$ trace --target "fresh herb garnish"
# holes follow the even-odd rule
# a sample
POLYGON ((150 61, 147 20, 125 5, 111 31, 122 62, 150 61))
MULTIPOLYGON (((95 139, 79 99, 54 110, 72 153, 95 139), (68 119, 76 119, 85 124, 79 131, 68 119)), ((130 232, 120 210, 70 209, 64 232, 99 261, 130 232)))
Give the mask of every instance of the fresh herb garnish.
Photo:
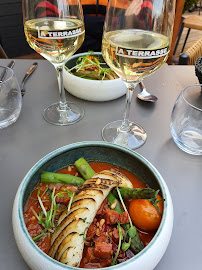
POLYGON ((35 242, 39 241, 42 236, 44 235, 45 231, 43 230, 40 232, 42 233, 32 238, 33 241, 35 242))
POLYGON ((107 67, 106 68, 106 63, 101 62, 99 56, 94 56, 94 52, 93 51, 89 51, 85 56, 79 57, 77 61, 75 66, 70 69, 67 68, 69 72, 79 77, 80 77, 93 80, 107 80, 114 79, 118 78, 118 77, 111 68, 107 67))
POLYGON ((112 262, 111 263, 112 266, 115 265, 120 251, 121 245, 121 243, 123 239, 123 234, 119 221, 117 224, 117 228, 119 232, 119 241, 118 246, 115 257, 114 258, 112 262))
POLYGON ((52 195, 52 190, 48 188, 46 191, 46 193, 50 195, 51 193, 52 195))
POLYGON ((129 238, 129 242, 127 243, 123 243, 121 249, 122 247, 122 251, 124 251, 124 252, 128 250, 131 244, 131 238, 129 238))
MULTIPOLYGON (((59 206, 56 202, 56 197, 70 197, 70 200, 67 209, 69 211, 71 206, 74 195, 74 193, 68 190, 64 190, 64 192, 62 192, 55 194, 55 188, 54 186, 53 190, 48 189, 48 188, 45 190, 41 196, 40 195, 41 188, 38 189, 37 194, 37 198, 39 203, 42 210, 41 210, 38 215, 32 207, 32 211, 37 219, 39 224, 44 228, 38 236, 33 237, 34 242, 35 241, 39 241, 42 236, 49 231, 49 232, 53 232, 53 230, 56 226, 55 225, 55 218, 58 213, 57 213, 59 206), (51 203, 50 210, 46 210, 46 209, 42 200, 42 199, 45 194, 45 193, 49 194, 49 199, 51 203)), ((63 211, 66 209, 62 210, 63 211)))
POLYGON ((86 216, 83 220, 84 224, 85 223, 87 218, 86 216))
POLYGON ((128 214, 129 220, 131 227, 133 227, 132 221, 129 214, 124 202, 118 187, 116 189, 120 200, 124 209, 124 211, 128 214))
POLYGON ((157 204, 164 201, 164 199, 160 200, 157 200, 157 197, 156 197, 159 192, 159 190, 157 190, 154 197, 148 200, 153 204, 151 205, 154 205, 155 206, 159 213, 162 218, 162 214, 157 204))
POLYGON ((73 191, 71 195, 68 196, 70 196, 70 200, 68 205, 68 209, 67 209, 69 213, 73 199, 74 195, 74 193, 73 191))
POLYGON ((125 240, 126 238, 127 233, 129 236, 129 242, 127 243, 123 243, 122 246, 122 250, 125 251, 130 247, 131 243, 131 239, 135 237, 137 235, 137 231, 135 226, 133 224, 129 214, 122 197, 118 187, 116 189, 120 200, 124 209, 128 215, 129 218, 130 228, 126 231, 125 240))
MULTIPOLYGON (((80 236, 84 236, 87 231, 89 227, 88 225, 84 230, 84 232, 78 235, 80 236)), ((87 239, 87 238, 86 237, 86 239, 87 239)))

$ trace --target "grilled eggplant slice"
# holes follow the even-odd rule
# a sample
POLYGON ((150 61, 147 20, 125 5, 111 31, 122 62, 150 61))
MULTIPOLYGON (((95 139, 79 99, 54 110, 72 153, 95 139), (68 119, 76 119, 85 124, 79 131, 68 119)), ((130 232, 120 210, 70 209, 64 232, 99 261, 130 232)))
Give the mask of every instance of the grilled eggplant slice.
POLYGON ((67 211, 62 214, 58 222, 58 225, 56 229, 51 238, 51 248, 49 252, 49 255, 60 262, 72 266, 79 266, 82 256, 86 234, 89 227, 102 203, 109 193, 114 187, 127 187, 132 188, 132 183, 121 173, 117 171, 113 170, 106 170, 96 174, 90 179, 86 180, 80 190, 75 196, 69 212, 67 211))

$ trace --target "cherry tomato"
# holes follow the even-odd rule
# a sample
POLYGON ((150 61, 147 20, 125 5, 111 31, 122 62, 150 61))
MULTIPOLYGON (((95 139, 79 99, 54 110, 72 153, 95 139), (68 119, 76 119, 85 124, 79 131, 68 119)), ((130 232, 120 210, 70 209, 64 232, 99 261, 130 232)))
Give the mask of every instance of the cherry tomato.
MULTIPOLYGON (((129 213, 133 223, 136 227, 143 231, 148 232, 154 230, 155 230, 159 227, 161 220, 161 216, 157 209, 149 200, 143 199, 137 199, 131 201, 129 207, 129 213)), ((160 202, 156 204, 159 208, 162 215, 163 212, 163 202, 160 202)), ((162 200, 161 196, 157 194, 157 201, 162 200)))

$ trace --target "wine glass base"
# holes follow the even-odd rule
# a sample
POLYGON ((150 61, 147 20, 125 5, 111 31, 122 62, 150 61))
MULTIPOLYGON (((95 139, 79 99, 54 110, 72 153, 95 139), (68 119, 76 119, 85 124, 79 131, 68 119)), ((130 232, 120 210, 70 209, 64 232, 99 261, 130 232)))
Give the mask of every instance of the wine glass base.
POLYGON ((146 141, 147 137, 147 135, 144 129, 140 126, 139 125, 132 122, 129 122, 129 128, 126 130, 121 129, 121 128, 123 121, 119 120, 118 120, 108 124, 103 128, 102 133, 103 140, 109 142, 123 146, 133 150, 138 148, 142 146, 146 141))
POLYGON ((81 107, 76 104, 72 103, 68 103, 62 110, 59 102, 57 103, 52 104, 45 109, 43 113, 43 116, 46 121, 52 124, 60 126, 70 125, 75 123, 82 119, 84 115, 84 111, 81 107))

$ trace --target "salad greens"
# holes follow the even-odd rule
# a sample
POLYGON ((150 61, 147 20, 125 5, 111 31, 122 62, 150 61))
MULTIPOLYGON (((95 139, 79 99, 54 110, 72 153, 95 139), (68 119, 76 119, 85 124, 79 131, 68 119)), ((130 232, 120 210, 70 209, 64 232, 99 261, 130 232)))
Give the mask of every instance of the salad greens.
POLYGON ((67 70, 72 74, 82 78, 94 80, 109 80, 119 78, 111 68, 107 67, 106 63, 97 55, 96 54, 95 56, 93 51, 89 51, 85 56, 79 57, 77 61, 75 66, 69 69, 66 67, 67 70))

